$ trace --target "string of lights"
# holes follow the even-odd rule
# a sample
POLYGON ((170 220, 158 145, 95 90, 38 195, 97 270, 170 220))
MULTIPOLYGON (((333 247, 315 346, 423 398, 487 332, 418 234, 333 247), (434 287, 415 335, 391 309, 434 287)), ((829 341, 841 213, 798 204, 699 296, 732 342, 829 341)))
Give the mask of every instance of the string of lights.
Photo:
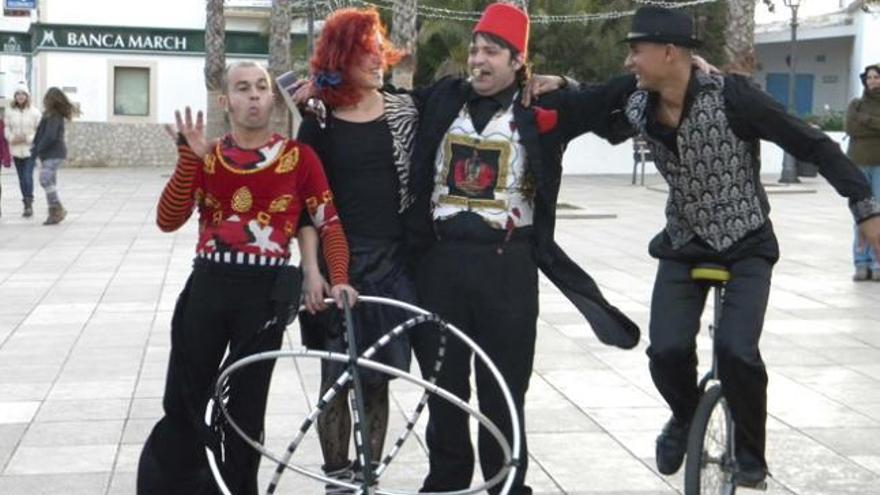
MULTIPOLYGON (((636 10, 627 10, 625 11, 613 11, 597 13, 591 13, 564 15, 530 15, 531 24, 549 24, 584 23, 617 19, 633 15, 636 10)), ((432 6, 418 5, 418 17, 429 19, 440 20, 465 21, 476 22, 483 12, 458 10, 432 6)), ((669 8, 680 8, 716 2, 720 0, 692 0, 680 2, 675 2, 664 0, 634 0, 638 4, 659 6, 669 8)), ((400 7, 402 0, 353 0, 348 3, 366 7, 370 6, 385 10, 393 10, 400 7)))

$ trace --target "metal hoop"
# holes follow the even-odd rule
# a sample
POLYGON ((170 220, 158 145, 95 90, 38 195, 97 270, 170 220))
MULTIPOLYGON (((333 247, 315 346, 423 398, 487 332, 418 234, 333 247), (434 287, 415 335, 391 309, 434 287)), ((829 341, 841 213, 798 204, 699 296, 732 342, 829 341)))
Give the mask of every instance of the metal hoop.
MULTIPOLYGON (((326 477, 290 463, 290 459, 305 434, 326 405, 352 378, 347 370, 318 402, 309 414, 283 456, 278 456, 247 435, 229 414, 225 404, 220 398, 225 384, 231 374, 243 367, 261 361, 286 357, 295 358, 304 357, 348 363, 384 373, 422 387, 425 391, 408 424, 407 429, 398 439, 393 449, 384 459, 374 473, 377 481, 410 434, 430 394, 438 395, 475 418, 495 438, 502 450, 505 464, 499 472, 481 485, 470 489, 447 492, 437 492, 437 495, 469 495, 485 491, 504 480, 501 494, 508 493, 513 482, 519 461, 520 444, 519 419, 512 396, 501 373, 483 350, 471 339, 453 325, 443 321, 435 315, 417 306, 387 298, 371 296, 358 296, 358 302, 380 304, 407 310, 418 315, 400 324, 385 334, 361 355, 356 357, 338 353, 305 349, 285 351, 268 351, 244 357, 225 368, 216 381, 214 397, 209 401, 206 410, 206 422, 210 422, 217 404, 226 421, 243 440, 262 455, 274 461, 278 466, 268 489, 267 494, 274 493, 282 473, 288 469, 321 482, 353 489, 360 493, 362 486, 326 477), (512 430, 512 447, 497 426, 483 414, 450 392, 436 385, 435 380, 439 366, 435 364, 435 375, 428 381, 393 367, 369 359, 382 347, 401 334, 426 321, 436 322, 443 331, 449 331, 470 348, 483 363, 498 383, 510 413, 512 430)), ((206 448, 210 468, 221 491, 227 495, 232 495, 225 483, 212 451, 206 448)), ((370 491, 379 495, 408 495, 416 493, 378 489, 370 491)), ((333 299, 327 299, 324 303, 333 304, 333 299)))

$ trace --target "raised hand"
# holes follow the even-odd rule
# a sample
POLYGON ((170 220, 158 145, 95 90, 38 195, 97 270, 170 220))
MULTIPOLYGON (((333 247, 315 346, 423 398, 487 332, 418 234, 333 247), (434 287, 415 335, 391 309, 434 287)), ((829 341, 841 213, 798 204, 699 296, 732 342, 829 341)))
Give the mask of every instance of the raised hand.
POLYGON ((191 108, 187 105, 182 118, 180 110, 175 111, 176 128, 170 125, 165 125, 166 132, 176 141, 178 134, 182 135, 190 148, 198 157, 204 157, 210 150, 210 145, 205 136, 204 121, 203 111, 197 111, 195 122, 194 123, 191 108))

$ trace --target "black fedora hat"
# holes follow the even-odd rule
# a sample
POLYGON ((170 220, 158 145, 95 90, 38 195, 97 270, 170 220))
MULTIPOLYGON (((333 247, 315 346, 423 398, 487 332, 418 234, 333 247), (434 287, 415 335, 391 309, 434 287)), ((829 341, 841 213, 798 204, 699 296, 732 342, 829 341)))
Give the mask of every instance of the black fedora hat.
POLYGON ((668 9, 656 6, 645 6, 638 9, 633 17, 631 30, 623 41, 628 43, 635 42, 645 42, 668 43, 691 48, 699 48, 703 42, 695 37, 693 19, 687 14, 678 10, 668 9))

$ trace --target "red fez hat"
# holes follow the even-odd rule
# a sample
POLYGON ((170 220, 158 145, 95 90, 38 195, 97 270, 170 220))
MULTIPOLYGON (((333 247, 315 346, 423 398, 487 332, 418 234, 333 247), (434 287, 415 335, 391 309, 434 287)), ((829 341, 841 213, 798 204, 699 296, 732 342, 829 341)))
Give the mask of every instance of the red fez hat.
POLYGON ((504 3, 495 3, 488 6, 484 11, 480 20, 474 29, 473 33, 488 33, 503 39, 525 57, 527 54, 529 34, 529 19, 527 14, 513 5, 504 3))

